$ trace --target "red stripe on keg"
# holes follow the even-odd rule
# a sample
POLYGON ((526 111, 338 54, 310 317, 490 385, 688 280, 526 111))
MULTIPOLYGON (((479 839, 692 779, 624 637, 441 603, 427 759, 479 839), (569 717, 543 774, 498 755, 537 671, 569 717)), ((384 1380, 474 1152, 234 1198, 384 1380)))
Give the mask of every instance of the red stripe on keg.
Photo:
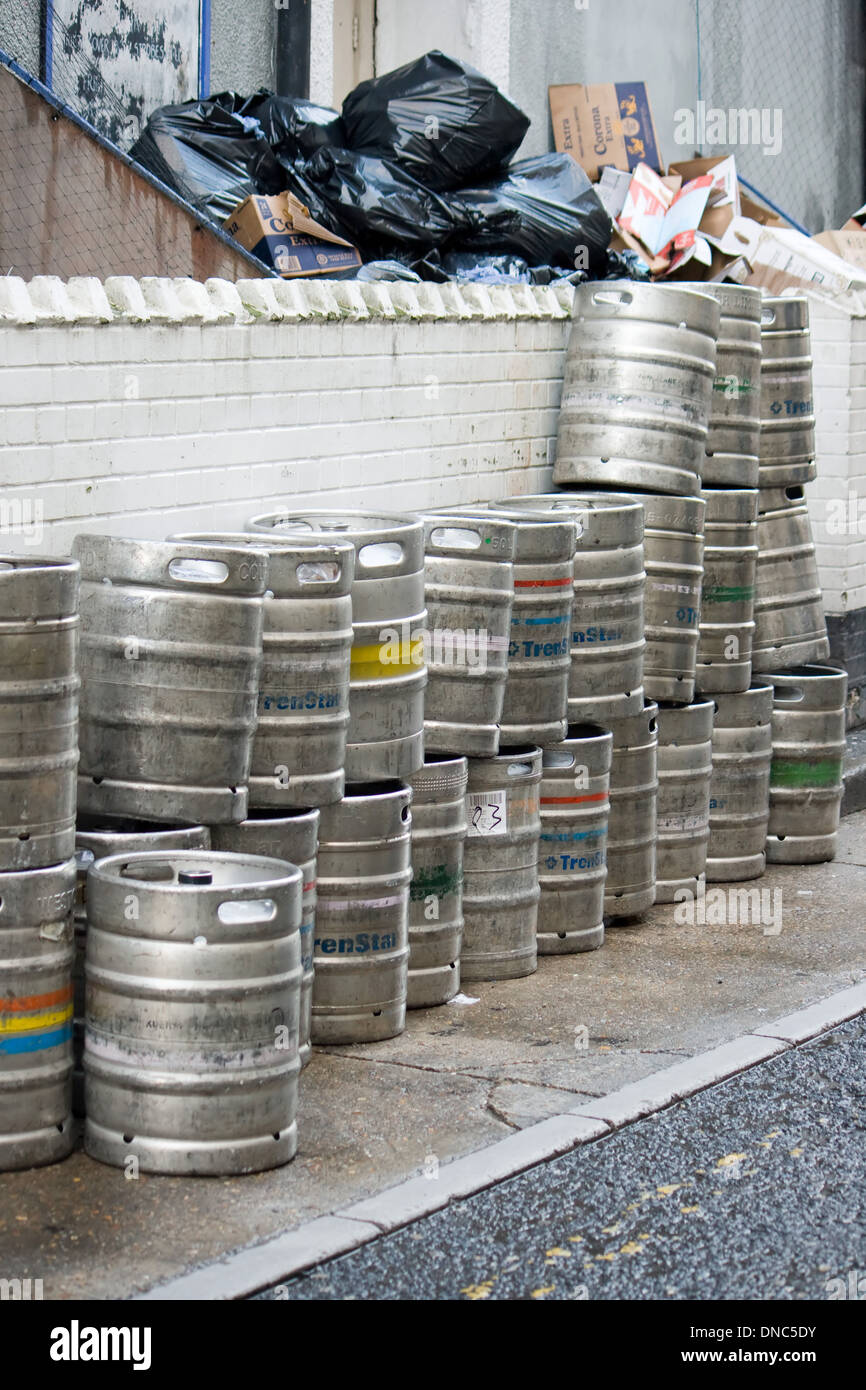
POLYGON ((72 999, 72 984, 58 990, 35 996, 18 997, 10 1000, 0 998, 0 1014, 19 1012, 30 1012, 65 1003, 72 999))
POLYGON ((572 586, 573 582, 573 577, 565 577, 567 578, 536 580, 514 580, 514 588, 558 587, 572 586))
POLYGON ((303 886, 302 892, 305 893, 309 892, 315 889, 317 885, 317 880, 313 880, 303 886))
POLYGON ((561 804, 576 804, 586 802, 595 802, 602 801, 607 799, 607 793, 601 792, 577 797, 544 797, 540 798, 540 805, 561 804))

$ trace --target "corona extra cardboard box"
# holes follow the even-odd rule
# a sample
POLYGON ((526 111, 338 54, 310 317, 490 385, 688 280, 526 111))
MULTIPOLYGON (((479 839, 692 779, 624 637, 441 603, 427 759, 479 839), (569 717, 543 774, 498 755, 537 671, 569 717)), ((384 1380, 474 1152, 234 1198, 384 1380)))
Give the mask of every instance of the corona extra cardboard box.
POLYGON ((251 195, 238 205, 223 225, 226 232, 266 264, 270 265, 285 278, 319 275, 333 275, 361 265, 363 260, 355 247, 311 219, 308 209, 289 192, 272 196, 251 195))
POLYGON ((623 171, 631 171, 642 162, 658 173, 664 172, 646 86, 642 81, 591 85, 576 84, 551 86, 548 92, 556 150, 569 152, 594 183, 598 180, 601 169, 610 164, 623 171))

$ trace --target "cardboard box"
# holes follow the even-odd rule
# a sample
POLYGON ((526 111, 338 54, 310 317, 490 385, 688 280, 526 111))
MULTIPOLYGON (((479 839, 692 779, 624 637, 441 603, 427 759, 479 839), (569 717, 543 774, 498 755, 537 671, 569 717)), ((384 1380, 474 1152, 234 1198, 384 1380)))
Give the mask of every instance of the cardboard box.
POLYGON ((331 274, 360 266, 363 262, 358 250, 310 218, 309 211, 293 194, 286 192, 272 196, 251 195, 238 205, 223 225, 226 232, 266 264, 273 266, 284 278, 331 274))
POLYGON ((779 294, 787 288, 820 288, 831 294, 845 293, 849 289, 866 288, 866 270, 861 271, 816 241, 791 228, 764 226, 750 218, 742 217, 732 221, 721 241, 721 252, 731 256, 743 255, 752 270, 746 283, 763 287, 773 294, 779 294))
POLYGON ((656 134, 645 82, 594 84, 575 84, 551 86, 548 91, 556 150, 570 153, 583 168, 592 182, 596 182, 603 167, 610 164, 623 171, 631 171, 643 162, 659 173, 663 172, 656 134))
POLYGON ((816 235, 812 239, 834 254, 862 270, 866 270, 866 230, 826 231, 816 235))

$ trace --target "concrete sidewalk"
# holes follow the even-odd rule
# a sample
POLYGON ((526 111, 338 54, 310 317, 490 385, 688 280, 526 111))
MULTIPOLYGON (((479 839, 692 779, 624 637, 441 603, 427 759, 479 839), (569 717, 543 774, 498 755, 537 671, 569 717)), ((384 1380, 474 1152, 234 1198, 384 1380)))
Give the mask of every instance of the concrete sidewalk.
POLYGON ((526 980, 467 988, 468 1001, 412 1014, 404 1036, 382 1044, 317 1051, 302 1081, 299 1155, 286 1169, 240 1179, 124 1178, 123 1172, 91 1162, 80 1151, 58 1166, 0 1177, 0 1269, 5 1277, 43 1278, 45 1298, 118 1298, 150 1287, 231 1250, 255 1244, 378 1192, 449 1159, 474 1152, 514 1132, 720 1044, 844 988, 866 977, 866 816, 864 811, 843 820, 838 859, 831 865, 772 869, 752 887, 781 891, 782 931, 773 936, 758 926, 676 926, 673 907, 658 907, 638 926, 613 929, 600 953, 542 960, 538 974, 526 980))

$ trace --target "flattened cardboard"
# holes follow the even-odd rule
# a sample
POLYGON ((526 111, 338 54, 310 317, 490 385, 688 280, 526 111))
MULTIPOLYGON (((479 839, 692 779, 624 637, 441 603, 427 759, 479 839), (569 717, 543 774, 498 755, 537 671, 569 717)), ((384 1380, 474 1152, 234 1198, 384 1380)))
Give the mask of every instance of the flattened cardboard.
POLYGON ((721 242, 721 250, 731 256, 742 255, 748 261, 751 273, 746 283, 761 286, 775 295, 790 287, 819 287, 829 293, 843 293, 849 289, 866 285, 866 273, 839 257, 815 240, 789 228, 761 225, 749 218, 733 219, 721 242))
POLYGON ((356 248, 310 218, 309 210, 292 195, 287 192, 272 196, 251 195, 238 205, 223 225, 226 232, 265 263, 271 265, 285 278, 331 274, 362 265, 362 259, 356 248))
POLYGON ((858 227, 858 230, 827 231, 817 234, 812 239, 833 253, 861 270, 866 270, 866 230, 858 227))
POLYGON ((590 85, 578 84, 557 85, 549 87, 549 98, 556 150, 570 153, 585 171, 592 182, 597 182, 602 168, 609 164, 629 173, 642 161, 661 174, 663 170, 646 84, 642 81, 590 85))

